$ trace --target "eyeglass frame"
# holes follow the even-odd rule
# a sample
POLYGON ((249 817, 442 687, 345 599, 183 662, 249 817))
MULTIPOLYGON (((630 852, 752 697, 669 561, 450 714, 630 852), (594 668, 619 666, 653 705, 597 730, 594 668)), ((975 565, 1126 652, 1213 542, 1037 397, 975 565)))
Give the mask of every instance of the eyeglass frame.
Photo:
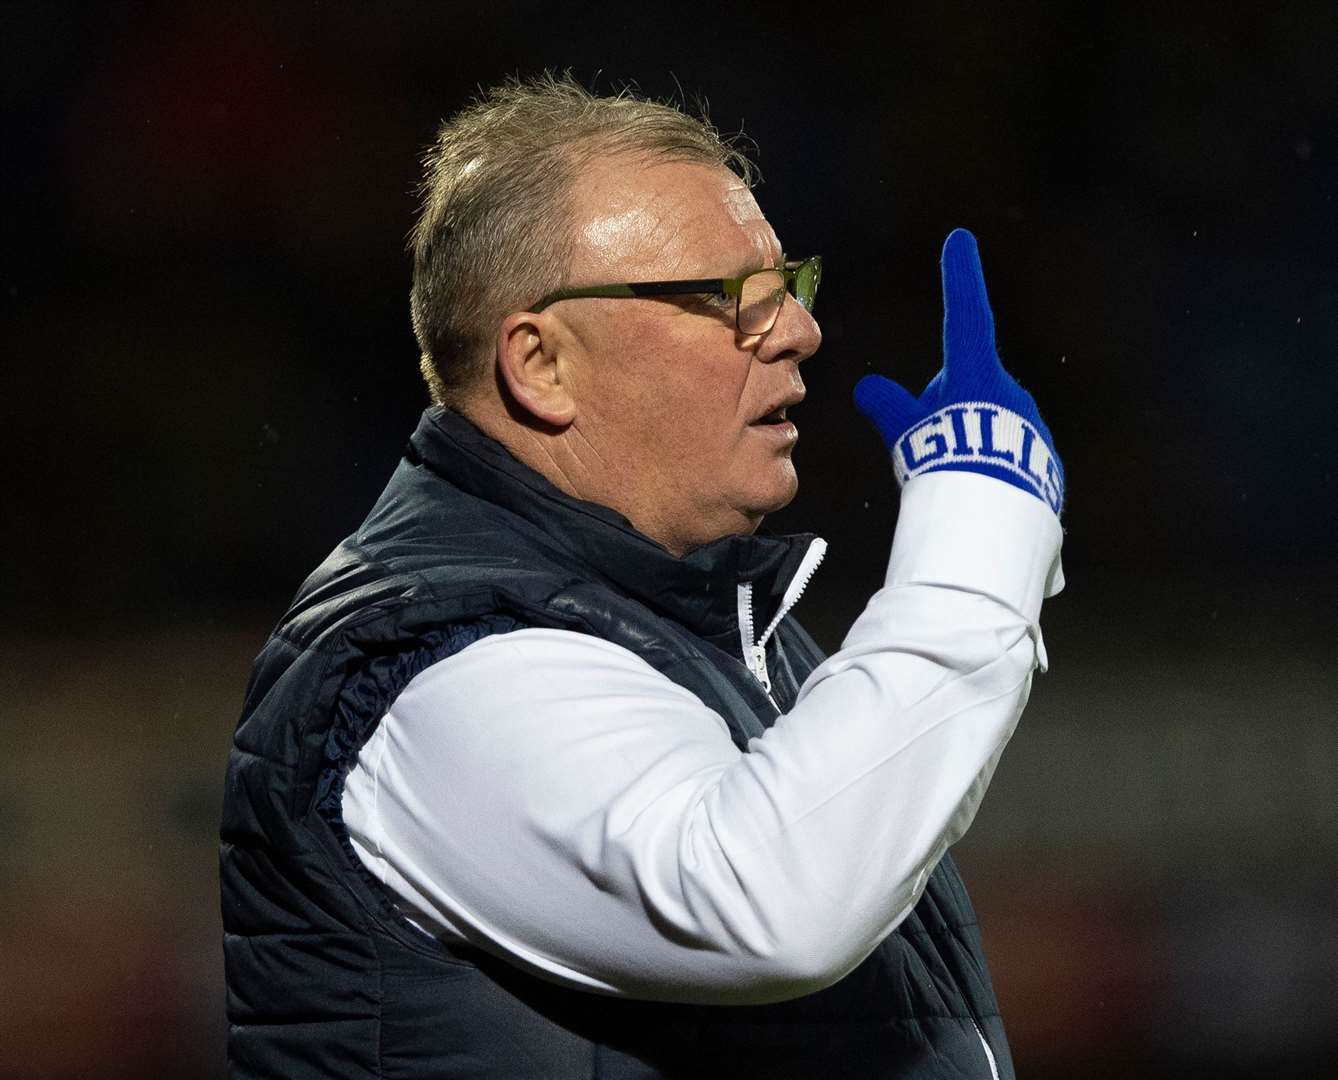
POLYGON ((552 304, 562 300, 584 298, 616 299, 682 295, 720 295, 733 297, 735 301, 735 328, 739 333, 753 336, 768 333, 774 326, 784 302, 782 297, 765 329, 745 333, 740 326, 740 312, 744 281, 758 274, 779 272, 783 275, 785 291, 794 297, 807 312, 812 312, 821 278, 822 256, 812 256, 801 260, 781 260, 780 266, 760 268, 736 277, 624 283, 586 286, 550 292, 526 310, 537 314, 552 304), (800 272, 811 265, 813 272, 812 292, 806 300, 799 296, 797 283, 800 272))

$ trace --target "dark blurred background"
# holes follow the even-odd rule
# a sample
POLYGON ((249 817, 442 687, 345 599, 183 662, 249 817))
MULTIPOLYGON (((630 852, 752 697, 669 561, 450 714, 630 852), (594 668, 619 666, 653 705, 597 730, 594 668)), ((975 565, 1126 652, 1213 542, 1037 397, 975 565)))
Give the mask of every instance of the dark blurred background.
POLYGON ((417 158, 440 118, 507 73, 566 67, 605 90, 633 79, 647 95, 705 97, 716 125, 754 138, 765 180, 757 195, 790 252, 824 254, 823 351, 808 364, 798 500, 768 527, 821 532, 835 552, 798 612, 830 649, 878 582, 896 517, 897 491, 879 443, 848 404, 857 377, 877 369, 919 388, 939 365, 938 246, 956 224, 978 234, 1006 363, 1036 395, 1068 469, 1066 591, 1045 610, 1052 673, 1036 681, 1030 708, 959 856, 977 903, 1021 1077, 1318 1076, 1338 1073, 1338 676, 1338 483, 1338 8, 1333 4, 889 4, 881 15, 814 3, 587 5, 492 0, 488 4, 5 4, 3 429, 6 437, 0 863, 0 1073, 17 1077, 221 1076, 225 1028, 214 844, 225 755, 252 657, 305 573, 356 524, 388 476, 425 400, 406 311, 417 158))

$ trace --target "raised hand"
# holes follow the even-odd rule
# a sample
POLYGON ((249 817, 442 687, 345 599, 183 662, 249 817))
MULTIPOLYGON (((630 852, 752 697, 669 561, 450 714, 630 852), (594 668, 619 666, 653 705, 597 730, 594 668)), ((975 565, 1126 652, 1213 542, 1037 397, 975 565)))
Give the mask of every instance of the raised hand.
POLYGON ((897 383, 879 375, 868 375, 857 384, 854 395, 857 408, 875 424, 892 456, 900 485, 923 473, 941 470, 973 471, 1005 481, 1040 498, 1058 515, 1063 505, 1064 475, 1051 435, 1032 398, 1003 367, 995 349, 994 327, 975 238, 965 229, 956 229, 946 239, 941 260, 944 303, 944 366, 918 398, 897 383))

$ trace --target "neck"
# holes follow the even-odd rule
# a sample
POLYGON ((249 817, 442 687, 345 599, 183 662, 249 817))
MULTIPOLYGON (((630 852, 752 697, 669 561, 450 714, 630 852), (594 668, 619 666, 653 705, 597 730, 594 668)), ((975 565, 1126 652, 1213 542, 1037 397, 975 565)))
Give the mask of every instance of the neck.
POLYGON ((708 534, 685 531, 682 526, 702 523, 693 515, 667 511, 664 495, 640 489, 636 478, 609 466, 594 445, 584 436, 576 423, 560 429, 521 416, 497 403, 473 401, 457 407, 456 411, 508 450, 511 455, 571 497, 604 506, 622 515, 642 534, 679 558, 700 545, 727 535, 747 535, 757 531, 763 516, 750 517, 740 514, 733 528, 717 528, 708 534))

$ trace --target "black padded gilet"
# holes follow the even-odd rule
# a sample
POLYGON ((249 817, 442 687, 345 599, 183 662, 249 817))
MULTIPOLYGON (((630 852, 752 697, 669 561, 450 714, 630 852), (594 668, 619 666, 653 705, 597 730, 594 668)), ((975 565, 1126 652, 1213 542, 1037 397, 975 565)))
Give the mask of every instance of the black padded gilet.
MULTIPOLYGON (((478 950, 445 947, 409 925, 352 852, 338 809, 346 769, 393 699, 418 672, 483 635, 530 625, 591 633, 629 648, 724 717, 739 748, 770 726, 778 711, 741 661, 735 586, 752 581, 758 626, 766 626, 812 537, 729 537, 675 559, 608 509, 568 498, 453 412, 425 412, 402 461, 364 524, 311 575, 257 658, 227 771, 220 849, 231 1076, 260 1078, 506 1078, 510 1080, 639 1080, 652 1077, 987 1078, 991 1075, 977 1029, 988 1039, 1003 1078, 1014 1074, 969 899, 950 857, 943 858, 914 912, 851 974, 822 992, 766 1006, 701 1006, 616 999, 555 986, 478 950)), ((788 615, 767 649, 775 702, 784 711, 823 654, 788 615)))

